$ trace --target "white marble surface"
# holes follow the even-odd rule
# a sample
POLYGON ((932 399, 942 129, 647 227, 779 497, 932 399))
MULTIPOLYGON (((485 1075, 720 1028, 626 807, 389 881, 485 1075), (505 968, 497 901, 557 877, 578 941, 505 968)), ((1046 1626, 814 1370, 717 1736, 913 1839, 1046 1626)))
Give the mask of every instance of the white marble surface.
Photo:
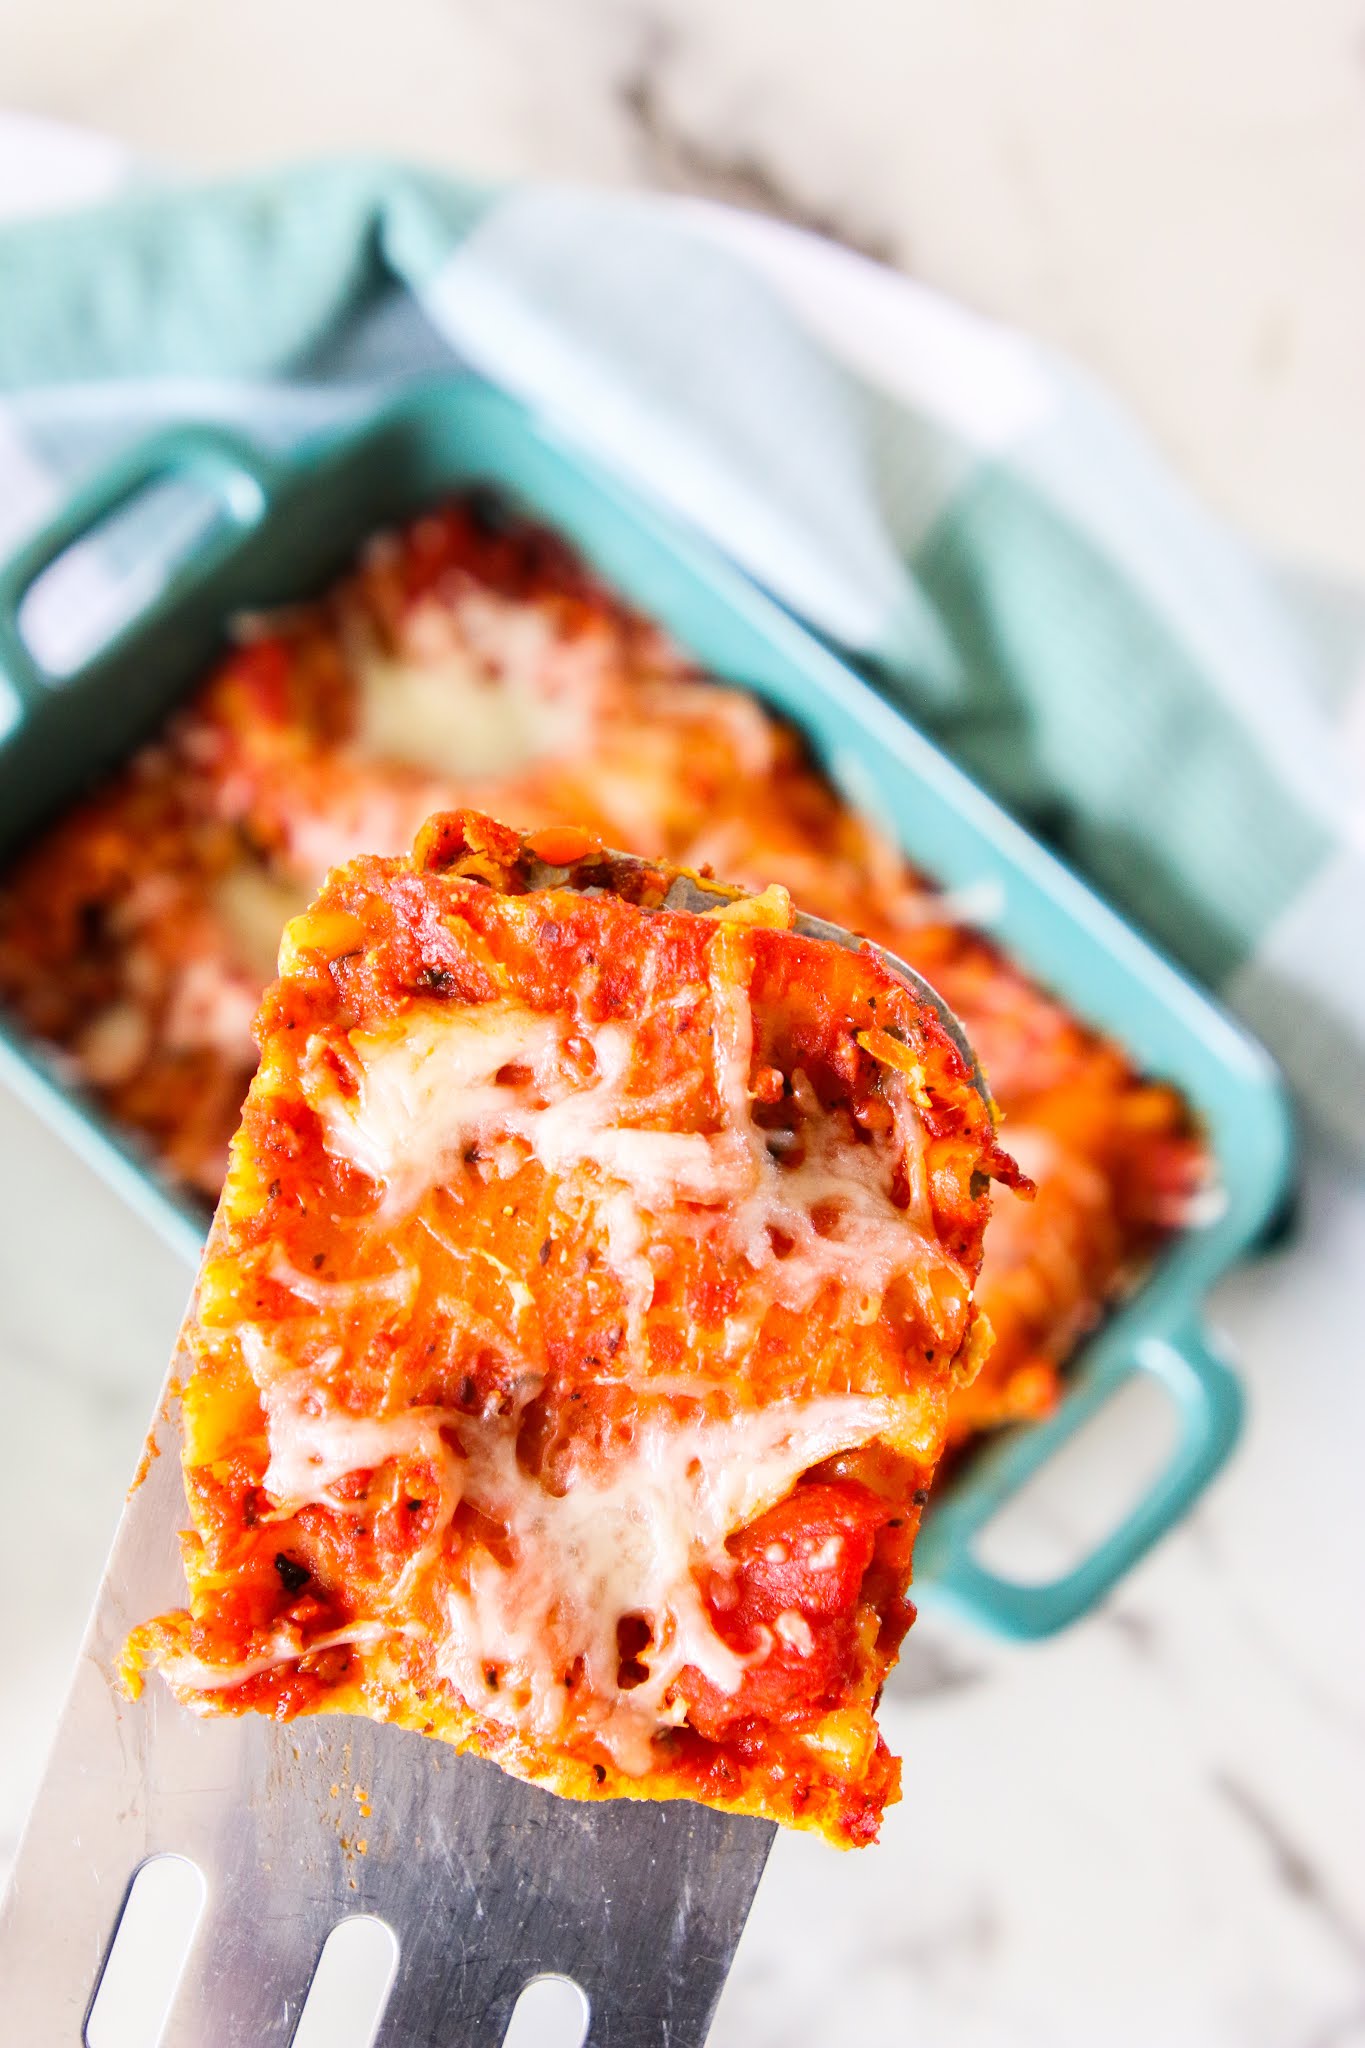
MULTIPOLYGON (((1094 1618, 1046 1646, 1006 1648, 925 1620, 912 1634, 883 1711, 890 1740, 905 1757, 905 1802, 888 1816, 881 1846, 837 1865, 805 1840, 779 1841, 724 1998, 712 2048, 836 2048, 877 2041, 965 2048, 1360 2048, 1365 2036, 1365 1530, 1359 1475, 1365 1416, 1357 1290, 1365 1244, 1365 1189, 1322 1155, 1312 1161, 1298 1243, 1244 1270, 1220 1288, 1213 1309, 1239 1353, 1251 1401, 1249 1431, 1235 1462, 1201 1507, 1094 1618)), ((1084 1461, 1085 1491, 1129 1469, 1122 1442, 1084 1461)), ((1041 1500, 1038 1519, 1065 1521, 1066 1501, 1041 1500)))
MULTIPOLYGON (((1010 1649, 926 1618, 913 1633, 883 1712, 890 1740, 906 1758, 906 1795, 875 1850, 843 1857, 801 1838, 779 1840, 720 2011, 712 2048, 851 2048, 870 2041, 981 2048, 1363 2048, 1365 2033, 1365 1534, 1360 1475, 1365 1414, 1358 1302, 1365 1257, 1365 1188, 1320 1149, 1312 1156, 1298 1240, 1224 1283, 1214 1309, 1241 1357, 1251 1397, 1249 1433, 1233 1465, 1189 1523, 1153 1555, 1104 1612, 1047 1646, 1010 1649)), ((0 1665, 0 1862, 11 1852, 187 1288, 187 1271, 16 1101, 0 1094, 0 1366, 11 1467, 0 1497, 0 1639, 23 1650, 0 1665)), ((1131 1477, 1131 1447, 1121 1436, 1079 1458, 1070 1488, 1052 1487, 1034 1513, 1034 1535, 1057 1536, 1076 1509, 1131 1477)))
POLYGON ((164 159, 211 171, 328 148, 390 150, 491 175, 546 174, 707 192, 833 228, 979 307, 1065 345, 1126 396, 1176 462, 1215 503, 1275 549, 1322 571, 1365 579, 1365 21, 1359 0, 1158 0, 1102 5, 1088 0, 628 0, 147 0, 0 0, 0 95, 7 103, 105 129, 164 159))
MULTIPOLYGON (((911 0, 556 0, 221 1, 68 0, 57 10, 0 0, 0 91, 10 102, 96 124, 151 152, 211 168, 327 146, 374 145, 496 173, 543 171, 717 193, 832 226, 984 307, 1067 344, 1124 391, 1189 474, 1257 535, 1321 571, 1365 577, 1365 265, 1365 46, 1358 0, 1234 7, 1231 0, 1157 0, 1119 11, 1068 0, 965 0, 946 10, 911 0)), ((1321 1150, 1314 1153, 1299 1240, 1224 1284, 1216 1309, 1240 1352, 1253 1401, 1247 1438, 1225 1479, 1104 1612, 1052 1645, 1011 1650, 924 1620, 884 1710, 908 1787, 878 1850, 843 1859, 797 1838, 779 1842, 720 2012, 713 2048, 846 2048, 880 2040, 961 2048, 1365 2048, 1365 1384, 1361 1319, 1365 1189, 1321 1150)), ((22 1107, 0 1093, 0 1368, 12 1469, 0 1494, 0 1632, 24 1652, 0 1665, 0 1862, 9 1855, 183 1300, 187 1273, 22 1107)), ((1130 1448, 1112 1440, 1079 1459, 1075 1498, 1122 1487, 1130 1448)), ((1073 1499, 1058 1490, 1034 1517, 1039 1534, 1065 1528, 1073 1499)))

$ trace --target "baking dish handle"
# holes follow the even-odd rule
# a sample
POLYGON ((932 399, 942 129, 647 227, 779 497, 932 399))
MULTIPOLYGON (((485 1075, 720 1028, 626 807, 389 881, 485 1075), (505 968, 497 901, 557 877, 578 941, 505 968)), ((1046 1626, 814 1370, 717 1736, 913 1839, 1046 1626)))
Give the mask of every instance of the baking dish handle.
MULTIPOLYGON (((55 683, 64 690, 79 682, 83 670, 51 676, 32 652, 21 626, 21 608, 35 584, 60 558, 146 490, 158 484, 177 481, 196 483, 212 500, 218 517, 207 539, 184 558, 172 561, 154 599, 158 604, 217 566, 242 535, 257 526, 269 508, 275 483, 270 465, 252 445, 222 428, 189 423, 165 429, 138 442, 101 469, 67 500, 60 511, 0 566, 0 675, 16 694, 21 708, 35 708, 48 698, 55 683)), ((119 637, 133 621, 125 619, 118 628, 119 637)))
POLYGON ((955 1501, 950 1494, 926 1522, 921 1568, 929 1582, 925 1598, 999 1634, 1018 1639, 1039 1639, 1063 1629, 1089 1611, 1182 1516, 1227 1457, 1239 1433, 1243 1404, 1239 1381, 1202 1326, 1194 1321, 1169 1334, 1143 1332, 1125 1352, 1114 1354, 1067 1397, 1052 1418, 1016 1434, 985 1456, 985 1467, 955 1501), (973 1544, 983 1528, 1032 1476, 1120 1390, 1140 1374, 1160 1385, 1176 1414, 1176 1440, 1165 1464, 1133 1508, 1096 1547, 1063 1575, 1038 1584, 1000 1577, 978 1559, 973 1544))

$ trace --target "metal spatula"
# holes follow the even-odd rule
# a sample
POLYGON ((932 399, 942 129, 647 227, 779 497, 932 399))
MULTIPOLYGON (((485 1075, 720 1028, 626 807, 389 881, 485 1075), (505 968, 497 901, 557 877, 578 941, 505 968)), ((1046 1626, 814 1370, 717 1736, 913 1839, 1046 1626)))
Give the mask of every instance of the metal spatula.
MULTIPOLYGON (((196 1719, 155 1679, 132 1704, 112 1684, 118 1654, 130 1627, 184 1599, 176 1536, 187 1518, 180 1479, 177 1404, 168 1391, 153 1435, 154 1455, 124 1514, 0 1920, 0 1970, 8 2031, 17 2048, 56 2048, 81 2041, 134 1875, 148 1857, 173 1851, 199 1867, 208 1899, 161 2037, 161 2048, 285 2048, 292 2040, 326 1936, 350 1914, 376 1914, 397 1935, 399 1962, 373 2041, 387 2048, 497 2048, 523 1986, 543 1972, 563 1973, 587 1994, 592 2048, 701 2048, 772 1842, 772 1824, 724 1815, 690 1803, 569 1803, 417 1735, 357 1718, 326 1716, 277 1725, 257 1715, 196 1719)), ((668 893, 669 907, 705 911, 733 894, 681 876, 668 893)), ((982 1082, 958 1022, 913 969, 881 955, 940 1016, 982 1082)), ((863 942, 821 920, 797 918, 804 935, 856 947, 863 942)), ((562 886, 568 871, 545 867, 536 883, 562 886)))
POLYGON ((375 2040, 395 2048, 496 2048, 522 1987, 540 1972, 563 1972, 588 1994, 594 2047, 702 2043, 768 1852, 773 1828, 685 1803, 580 1805, 557 1798, 417 1735, 352 1717, 318 1717, 280 1726, 255 1715, 198 1720, 153 1681, 135 1704, 117 1695, 110 1678, 129 1627, 184 1598, 175 1534, 185 1520, 173 1402, 155 1431, 161 1454, 127 1506, 0 1921, 0 1985, 4 1985, 5 2039, 20 2048, 78 2044, 130 1882, 145 1858, 169 1850, 190 1859, 207 1879, 207 1904, 162 2040, 163 2048, 283 2048, 291 2041, 324 1939, 347 1914, 373 1912, 398 1936, 399 1968, 375 2040))

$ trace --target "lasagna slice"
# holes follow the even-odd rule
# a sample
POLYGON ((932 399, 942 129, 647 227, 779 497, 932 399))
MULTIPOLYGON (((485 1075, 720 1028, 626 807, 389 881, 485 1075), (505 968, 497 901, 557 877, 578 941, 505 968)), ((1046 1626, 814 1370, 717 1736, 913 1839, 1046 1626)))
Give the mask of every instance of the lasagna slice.
POLYGON ((540 826, 586 824, 604 843, 691 869, 710 868, 755 891, 780 881, 807 911, 869 936, 922 971, 962 1020, 1008 1122, 1011 1149, 1038 1187, 1032 1204, 1001 1203, 990 1230, 978 1297, 996 1340, 981 1373, 951 1399, 953 1437, 1041 1415, 1054 1403, 1072 1350, 1191 1215, 1212 1168, 1187 1104, 1054 1000, 975 927, 989 903, 940 891, 838 795, 792 730, 754 697, 702 674, 661 633, 603 585, 563 540, 480 491, 373 540, 350 575, 314 601, 236 625, 235 643, 191 697, 121 773, 53 822, 0 877, 0 999, 180 1188, 216 1200, 256 1055, 250 1028, 287 918, 304 908, 328 870, 362 852, 401 853, 429 813, 466 806, 540 826))
POLYGON ((257 1026, 261 1052, 183 1337, 188 1609, 147 1624, 129 1642, 127 1683, 153 1664, 183 1702, 201 1713, 352 1711, 418 1728, 571 1797, 680 1797, 816 1829, 842 1845, 870 1841, 899 1780, 873 1711, 908 1624, 912 1539, 946 1432, 949 1394, 981 1354, 973 1302, 991 1179, 1017 1180, 964 1060, 938 1020, 874 954, 800 936, 782 890, 682 911, 664 903, 678 872, 607 855, 583 834, 556 829, 531 841, 468 811, 432 818, 409 858, 364 857, 333 873, 313 907, 289 925, 257 1026))

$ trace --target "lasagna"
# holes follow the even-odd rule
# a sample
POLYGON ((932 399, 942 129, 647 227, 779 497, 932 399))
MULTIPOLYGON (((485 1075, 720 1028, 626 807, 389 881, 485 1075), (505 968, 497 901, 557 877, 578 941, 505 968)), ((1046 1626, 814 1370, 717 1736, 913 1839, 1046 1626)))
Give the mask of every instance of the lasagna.
POLYGON ((873 937, 922 971, 962 1018, 1005 1117, 1009 1144, 1038 1187, 1033 1204, 1002 1203, 989 1235, 979 1297, 997 1335, 983 1372, 950 1403, 953 1438, 1047 1410, 1070 1351, 1183 1218, 1204 1174, 1203 1152, 1183 1102, 1031 981, 978 927, 977 906, 939 890, 830 787, 793 732, 748 694, 703 676, 656 629, 607 592, 558 538, 477 494, 370 545, 355 572, 325 597, 283 615, 239 622, 236 644, 150 747, 36 840, 0 883, 0 998, 183 1189, 212 1202, 256 1057, 249 1029, 286 919, 308 902, 330 866, 362 852, 400 854, 431 811, 469 804, 526 828, 582 824, 614 848, 720 872, 756 890, 781 882, 801 908, 873 937))
POLYGON ((899 1776, 873 1719, 880 1688, 914 1613, 908 1595, 914 1529, 946 1437, 949 1389, 969 1380, 986 1342, 972 1308, 992 1178, 1018 1182, 971 1068, 932 1010, 870 949, 802 935, 785 892, 708 891, 709 909, 674 907, 676 872, 607 854, 584 833, 556 827, 525 842, 505 826, 467 811, 429 820, 411 858, 365 856, 333 871, 314 906, 288 924, 257 1026, 260 1050, 181 1345, 189 1607, 139 1629, 126 1656, 130 1685, 149 1662, 200 1713, 353 1711, 420 1729, 571 1797, 684 1797, 817 1830, 843 1846, 870 1841, 899 1776))

